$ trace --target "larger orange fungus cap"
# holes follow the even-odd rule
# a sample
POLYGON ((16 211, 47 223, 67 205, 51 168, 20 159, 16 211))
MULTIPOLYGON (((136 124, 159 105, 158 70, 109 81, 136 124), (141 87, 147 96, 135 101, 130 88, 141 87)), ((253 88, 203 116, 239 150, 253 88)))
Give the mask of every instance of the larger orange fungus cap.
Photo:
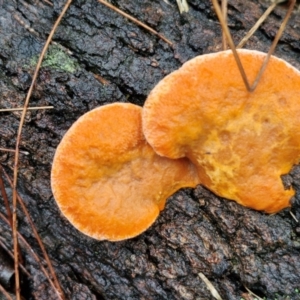
MULTIPOLYGON (((200 56, 188 61, 182 67, 165 78, 152 90, 145 104, 143 112, 143 129, 147 140, 158 154, 171 158, 188 157, 197 167, 201 182, 218 195, 234 200, 243 205, 258 210, 263 210, 270 213, 278 211, 290 205, 290 199, 294 194, 294 190, 285 190, 280 176, 287 173, 300 159, 300 72, 284 61, 272 56, 255 92, 247 92, 231 51, 200 56)), ((238 52, 249 79, 253 82, 267 54, 248 50, 239 50, 238 52)))
POLYGON ((166 198, 182 187, 194 187, 199 181, 195 167, 185 158, 176 160, 171 160, 157 155, 146 141, 141 129, 141 108, 132 104, 116 103, 92 110, 81 117, 76 121, 65 135, 58 147, 54 159, 51 177, 51 182, 53 193, 59 207, 68 220, 78 229, 87 235, 100 240, 106 239, 116 241, 134 237, 147 229, 156 219, 159 213, 165 206, 166 198))

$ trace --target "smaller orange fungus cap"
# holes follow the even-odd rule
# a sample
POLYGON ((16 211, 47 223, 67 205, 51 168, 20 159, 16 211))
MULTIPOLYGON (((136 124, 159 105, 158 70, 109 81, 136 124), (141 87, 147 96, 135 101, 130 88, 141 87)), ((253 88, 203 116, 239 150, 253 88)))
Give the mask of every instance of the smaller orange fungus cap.
POLYGON ((145 140, 141 128, 141 108, 132 104, 116 103, 97 108, 87 113, 78 119, 64 136, 56 151, 52 167, 51 182, 54 197, 63 214, 78 230, 95 239, 115 241, 131 238, 145 231, 156 219, 159 213, 164 207, 167 197, 182 187, 193 187, 199 182, 197 172, 194 166, 186 159, 171 160, 157 155, 145 140))
MULTIPOLYGON (((147 98, 143 111, 143 129, 147 140, 158 154, 171 158, 187 157, 197 166, 200 180, 205 186, 220 196, 234 200, 241 204, 251 208, 271 213, 276 212, 290 205, 290 199, 295 193, 291 190, 285 190, 280 176, 288 173, 294 164, 298 163, 300 155, 300 72, 284 61, 272 56, 255 92, 247 92, 231 51, 224 51, 218 53, 200 56, 191 60, 159 82, 147 98)), ((253 82, 267 54, 255 51, 240 50, 238 52, 249 79, 253 82)))

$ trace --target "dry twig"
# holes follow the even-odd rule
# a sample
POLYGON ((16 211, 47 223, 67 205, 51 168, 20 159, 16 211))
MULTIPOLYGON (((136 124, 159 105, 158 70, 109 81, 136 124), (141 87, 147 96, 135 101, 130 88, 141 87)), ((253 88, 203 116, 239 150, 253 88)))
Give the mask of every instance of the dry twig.
POLYGON ((239 43, 236 47, 237 48, 242 48, 249 39, 255 32, 259 27, 266 19, 273 10, 274 10, 278 3, 280 3, 284 1, 285 0, 277 0, 271 4, 265 12, 259 19, 256 23, 249 31, 246 35, 239 43))
MULTIPOLYGON (((9 112, 18 111, 22 111, 25 109, 23 108, 8 108, 4 109, 0 109, 0 112, 9 112)), ((53 109, 53 106, 42 106, 40 107, 28 107, 27 110, 36 110, 49 109, 53 109)))
POLYGON ((43 0, 44 2, 51 6, 53 6, 53 3, 51 1, 47 0, 43 0))
POLYGON ((173 43, 162 35, 150 27, 143 23, 137 19, 133 17, 128 14, 117 8, 111 4, 103 0, 98 0, 99 2, 113 10, 130 20, 142 27, 149 31, 163 40, 171 46, 173 46, 173 43))
POLYGON ((186 0, 177 0, 177 4, 179 8, 180 13, 187 12, 188 12, 189 9, 188 4, 186 0))
MULTIPOLYGON (((1 148, 0 146, 0 151, 7 152, 11 152, 15 153, 15 150, 13 149, 1 148)), ((19 151, 20 153, 25 155, 29 155, 29 152, 25 151, 19 151)))
POLYGON ((297 223, 299 223, 298 219, 297 218, 293 213, 294 212, 290 211, 290 214, 297 223))
POLYGON ((199 274, 198 272, 198 275, 203 281, 206 285, 212 296, 217 300, 222 300, 222 299, 219 293, 218 292, 209 280, 204 274, 200 272, 199 274))
MULTIPOLYGON (((222 0, 222 12, 225 23, 227 23, 227 14, 228 0, 222 0)), ((222 32, 222 44, 223 50, 227 50, 227 45, 226 36, 223 30, 222 32)))
POLYGON ((0 283, 0 292, 5 296, 7 300, 14 300, 12 298, 2 285, 0 283))

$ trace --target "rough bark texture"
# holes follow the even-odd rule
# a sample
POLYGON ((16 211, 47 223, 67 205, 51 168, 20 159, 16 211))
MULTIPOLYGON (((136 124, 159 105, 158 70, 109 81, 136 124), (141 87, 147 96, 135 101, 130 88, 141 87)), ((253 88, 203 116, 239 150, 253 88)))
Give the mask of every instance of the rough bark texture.
MULTIPOLYGON (((30 152, 27 156, 21 155, 20 164, 19 191, 25 202, 46 247, 68 299, 214 299, 204 283, 198 276, 199 271, 204 273, 223 298, 229 300, 250 299, 246 287, 265 299, 300 299, 300 227, 287 210, 275 215, 268 215, 242 207, 233 202, 218 198, 201 186, 193 190, 181 190, 171 197, 156 223, 146 232, 134 239, 116 243, 95 241, 77 232, 59 212, 52 195, 49 181, 51 164, 55 150, 64 133, 80 115, 100 105, 117 101, 128 102, 142 105, 153 86, 166 75, 194 56, 221 50, 221 31, 209 0, 190 0, 190 13, 180 15, 175 0, 169 5, 162 0, 133 0, 111 1, 115 5, 162 33, 174 43, 173 48, 155 36, 94 0, 74 0, 54 37, 58 45, 52 45, 38 79, 30 104, 32 106, 53 105, 55 109, 28 112, 22 136, 21 149, 30 152)), ((26 0, 0 1, 0 108, 22 107, 37 59, 46 37, 64 5, 64 0, 53 0, 53 7, 42 1, 26 0), (29 26, 34 29, 35 33, 25 28, 29 26)), ((260 1, 231 0, 229 6, 229 26, 237 43, 268 6, 260 1)), ((57 299, 56 295, 28 251, 22 247, 25 265, 32 277, 22 276, 22 295, 27 299, 57 299)), ((300 14, 295 12, 275 54, 300 68, 300 14)), ((284 6, 276 9, 246 47, 266 52, 286 10, 284 6)), ((14 148, 20 112, 0 114, 0 147, 14 148)), ((23 214, 19 211, 19 229, 37 254, 41 254, 23 214)), ((300 191, 300 169, 295 167, 291 174, 285 177, 285 182, 300 191)), ((13 155, 0 151, 0 162, 11 175, 13 167, 13 155)), ((1 241, 11 248, 11 234, 6 225, 0 220, 1 241)), ((300 221, 300 197, 297 192, 292 211, 300 221)), ((11 270, 9 262, 4 251, 0 258, 5 261, 3 269, 11 270)), ((9 292, 13 293, 12 284, 0 280, 9 292)), ((0 197, 0 210, 4 213, 3 202, 0 197)), ((5 274, 1 270, 0 277, 4 280, 5 274)), ((11 194, 7 183, 7 193, 11 194)))

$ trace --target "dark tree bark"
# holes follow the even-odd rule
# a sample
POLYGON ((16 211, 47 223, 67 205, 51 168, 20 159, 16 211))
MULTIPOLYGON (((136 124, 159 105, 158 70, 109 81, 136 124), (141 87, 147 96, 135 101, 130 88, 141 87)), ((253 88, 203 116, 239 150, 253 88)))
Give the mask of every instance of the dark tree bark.
MULTIPOLYGON (((198 276, 199 271, 205 274, 224 299, 235 300, 248 297, 246 287, 260 296, 269 299, 300 299, 300 227, 286 210, 274 215, 269 215, 242 207, 234 202, 218 198, 201 186, 180 191, 170 198, 165 209, 152 227, 143 234, 133 239, 115 243, 93 240, 76 231, 60 213, 52 196, 50 185, 50 169, 55 150, 64 133, 80 115, 98 106, 118 101, 143 105, 148 93, 159 80, 188 60, 198 55, 221 50, 221 30, 209 0, 189 0, 190 11, 180 16, 175 0, 169 5, 162 0, 133 0, 111 1, 117 6, 160 32, 174 43, 173 48, 160 39, 94 0, 74 0, 56 33, 43 67, 40 71, 30 106, 54 105, 54 110, 28 111, 21 142, 21 150, 28 151, 30 155, 21 155, 18 189, 26 204, 50 256, 67 298, 76 299, 214 299, 204 283, 198 276)), ((0 1, 0 108, 21 107, 28 89, 37 59, 45 40, 64 4, 64 0, 53 0, 53 7, 42 1, 24 0, 0 1)), ((268 6, 257 0, 250 1, 232 0, 229 5, 229 25, 236 43, 240 40, 268 6)), ((57 299, 56 295, 36 263, 22 246, 25 265, 32 277, 22 274, 22 295, 27 299, 57 299)), ((300 13, 294 13, 275 54, 300 69, 300 13)), ((262 27, 248 43, 247 48, 267 51, 287 8, 282 6, 277 8, 262 27)), ((0 147, 14 148, 20 113, 0 113, 0 147)), ((19 230, 29 242, 36 253, 41 254, 23 214, 19 210, 19 230)), ((296 166, 284 181, 299 191, 300 183, 300 171, 296 166)), ((0 152, 0 162, 11 175, 14 163, 12 154, 0 152)), ((11 248, 11 234, 6 225, 0 220, 1 241, 11 248)), ((297 192, 291 211, 300 221, 300 200, 297 192)), ((5 212, 1 197, 0 210, 5 212)), ((13 292, 12 286, 6 285, 7 289, 13 292)), ((6 181, 8 194, 12 193, 6 181)), ((8 269, 10 261, 3 263, 8 269)))

